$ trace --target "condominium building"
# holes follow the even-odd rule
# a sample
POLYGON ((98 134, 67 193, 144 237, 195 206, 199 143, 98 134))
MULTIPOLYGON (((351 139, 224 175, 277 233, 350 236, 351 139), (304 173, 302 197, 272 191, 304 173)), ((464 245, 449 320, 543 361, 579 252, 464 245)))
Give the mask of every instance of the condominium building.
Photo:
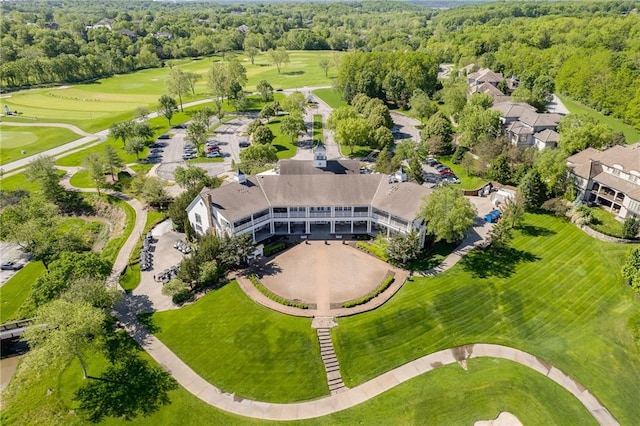
POLYGON ((196 233, 201 234, 208 233, 236 235, 244 233, 250 234, 254 241, 259 242, 276 235, 293 235, 324 238, 337 238, 361 234, 372 235, 417 232, 424 243, 425 225, 419 213, 423 198, 430 194, 430 189, 395 176, 360 173, 358 162, 353 160, 326 160, 326 154, 321 149, 314 152, 314 161, 292 160, 282 160, 275 171, 254 176, 248 176, 239 171, 236 175, 236 181, 214 189, 204 188, 187 208, 189 220, 196 233))
POLYGON ((622 220, 631 215, 640 216, 640 143, 624 146, 616 145, 604 151, 589 148, 572 156, 567 160, 575 186, 583 200, 601 205, 622 220))

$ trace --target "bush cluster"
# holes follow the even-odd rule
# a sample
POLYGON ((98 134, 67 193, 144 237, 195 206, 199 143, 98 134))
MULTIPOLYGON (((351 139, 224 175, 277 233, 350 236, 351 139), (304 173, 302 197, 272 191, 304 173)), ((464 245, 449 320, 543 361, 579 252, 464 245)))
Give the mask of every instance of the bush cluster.
POLYGON ((172 300, 174 304, 180 304, 186 301, 191 298, 191 292, 187 289, 185 289, 180 291, 172 296, 172 300))
POLYGON ((270 299, 280 304, 297 308, 302 309, 307 309, 309 308, 308 304, 301 302, 296 302, 277 295, 265 287, 260 281, 256 275, 252 274, 248 278, 257 289, 264 295, 270 299))
POLYGON ((263 255, 266 256, 270 256, 273 254, 283 250, 286 248, 286 244, 283 242, 275 242, 264 247, 263 251, 263 255))
POLYGON ((383 281, 371 292, 357 299, 354 299, 350 301, 344 302, 342 306, 345 308, 349 308, 360 305, 366 303, 371 300, 384 291, 394 282, 394 275, 392 272, 388 272, 383 281))

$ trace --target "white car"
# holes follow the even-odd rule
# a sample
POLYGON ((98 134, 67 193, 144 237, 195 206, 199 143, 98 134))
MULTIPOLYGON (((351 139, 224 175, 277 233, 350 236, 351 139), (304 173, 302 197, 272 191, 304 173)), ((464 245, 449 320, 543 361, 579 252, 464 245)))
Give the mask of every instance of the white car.
POLYGON ((215 151, 211 151, 207 153, 206 152, 206 157, 209 158, 217 158, 222 157, 221 153, 219 151, 213 150, 215 151))

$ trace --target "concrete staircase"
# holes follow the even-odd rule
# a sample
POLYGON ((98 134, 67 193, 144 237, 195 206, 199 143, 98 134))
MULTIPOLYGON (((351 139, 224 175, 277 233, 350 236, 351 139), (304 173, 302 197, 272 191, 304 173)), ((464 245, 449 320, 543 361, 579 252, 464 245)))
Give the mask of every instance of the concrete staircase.
POLYGON ((332 395, 347 390, 347 389, 342 380, 339 364, 333 347, 330 331, 328 328, 318 328, 317 333, 320 346, 320 352, 327 376, 327 380, 330 391, 332 395))

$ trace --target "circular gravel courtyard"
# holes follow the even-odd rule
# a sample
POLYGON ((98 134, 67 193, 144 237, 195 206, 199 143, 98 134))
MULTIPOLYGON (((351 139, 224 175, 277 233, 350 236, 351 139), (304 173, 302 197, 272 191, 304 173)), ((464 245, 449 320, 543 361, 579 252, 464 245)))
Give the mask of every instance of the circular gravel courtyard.
POLYGON ((260 273, 262 283, 275 293, 288 299, 317 304, 318 312, 328 311, 331 303, 338 303, 354 299, 369 293, 380 284, 391 266, 369 255, 339 241, 332 240, 327 243, 323 241, 310 241, 299 244, 268 261, 260 273))

